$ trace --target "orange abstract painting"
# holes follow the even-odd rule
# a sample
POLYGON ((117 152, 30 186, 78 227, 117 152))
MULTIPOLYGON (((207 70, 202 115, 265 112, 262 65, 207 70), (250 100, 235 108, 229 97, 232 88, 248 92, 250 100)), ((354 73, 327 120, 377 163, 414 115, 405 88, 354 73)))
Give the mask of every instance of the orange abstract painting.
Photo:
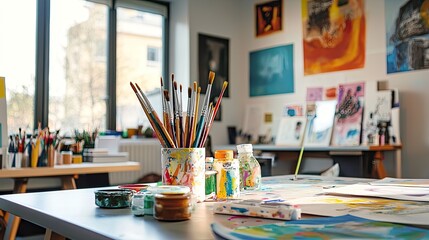
POLYGON ((365 61, 365 48, 366 32, 364 8, 364 0, 302 0, 303 41, 304 57, 304 74, 306 75, 359 68, 363 68, 365 61))

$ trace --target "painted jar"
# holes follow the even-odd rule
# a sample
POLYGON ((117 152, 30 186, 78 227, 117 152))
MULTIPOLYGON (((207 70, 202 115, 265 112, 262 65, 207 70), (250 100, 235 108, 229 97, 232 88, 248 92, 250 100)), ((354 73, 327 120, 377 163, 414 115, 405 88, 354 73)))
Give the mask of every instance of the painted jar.
POLYGON ((242 190, 256 190, 260 189, 261 185, 261 168, 259 163, 253 155, 253 149, 251 144, 240 144, 242 145, 237 145, 238 157, 240 164, 240 177, 241 175, 240 188, 242 190))
POLYGON ((240 180, 239 161, 233 158, 233 150, 216 150, 215 153, 215 158, 213 166, 214 170, 217 171, 216 182, 216 198, 221 200, 224 199, 238 198, 240 195, 240 180))

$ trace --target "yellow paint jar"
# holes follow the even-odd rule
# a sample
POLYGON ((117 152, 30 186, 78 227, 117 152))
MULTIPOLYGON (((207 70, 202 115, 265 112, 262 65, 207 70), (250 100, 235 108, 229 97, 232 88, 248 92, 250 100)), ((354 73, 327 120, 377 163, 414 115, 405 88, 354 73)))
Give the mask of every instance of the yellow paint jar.
POLYGON ((213 167, 216 172, 217 170, 216 183, 216 199, 224 199, 239 198, 240 194, 240 180, 239 161, 233 158, 233 150, 216 150, 215 153, 215 157, 213 167))

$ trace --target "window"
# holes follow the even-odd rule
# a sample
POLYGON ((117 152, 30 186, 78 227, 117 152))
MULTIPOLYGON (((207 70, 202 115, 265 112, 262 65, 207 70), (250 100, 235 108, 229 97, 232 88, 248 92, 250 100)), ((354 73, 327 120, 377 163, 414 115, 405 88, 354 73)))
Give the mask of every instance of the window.
POLYGON ((129 81, 136 82, 146 92, 156 109, 160 112, 160 77, 166 78, 166 40, 168 5, 149 1, 123 0, 38 0, 27 3, 23 9, 20 1, 1 1, 0 6, 0 30, 5 37, 0 38, 0 76, 6 76, 9 132, 15 132, 20 128, 26 128, 30 131, 36 127, 38 121, 54 130, 61 129, 61 133, 70 133, 75 129, 123 130, 140 125, 149 126, 148 121, 129 85, 129 81))
POLYGON ((6 78, 6 93, 8 121, 8 128, 10 132, 17 133, 19 128, 28 131, 32 129, 34 120, 35 64, 36 24, 36 1, 28 1, 24 8, 21 1, 0 1, 0 30, 1 34, 0 41, 0 75, 6 78))

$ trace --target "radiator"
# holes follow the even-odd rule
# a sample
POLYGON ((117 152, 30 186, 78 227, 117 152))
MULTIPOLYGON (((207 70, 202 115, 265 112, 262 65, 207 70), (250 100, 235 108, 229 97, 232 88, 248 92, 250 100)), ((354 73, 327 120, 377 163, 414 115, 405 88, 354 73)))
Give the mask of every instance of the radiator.
POLYGON ((128 140, 120 140, 119 152, 129 152, 129 161, 139 162, 141 167, 139 171, 125 172, 109 173, 109 180, 111 185, 125 184, 130 183, 136 183, 138 179, 147 174, 152 173, 161 174, 161 147, 160 142, 156 139, 132 139, 128 140))

